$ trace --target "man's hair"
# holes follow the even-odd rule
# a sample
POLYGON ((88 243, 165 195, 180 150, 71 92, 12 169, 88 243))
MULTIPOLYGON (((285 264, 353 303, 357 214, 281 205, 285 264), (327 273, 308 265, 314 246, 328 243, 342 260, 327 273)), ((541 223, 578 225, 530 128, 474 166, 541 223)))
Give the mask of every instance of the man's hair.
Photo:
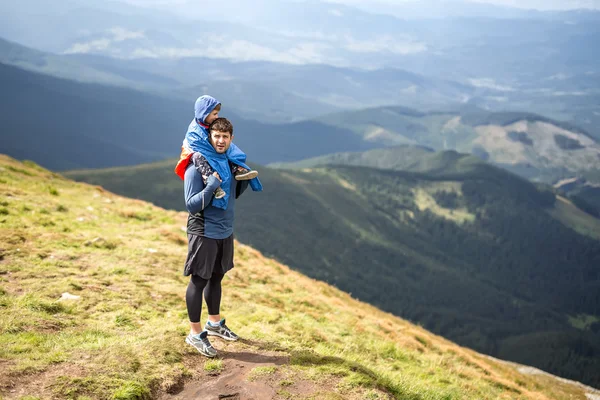
POLYGON ((212 132, 213 130, 223 132, 229 132, 233 137, 233 127, 230 121, 225 118, 218 118, 213 121, 209 127, 209 131, 212 132))

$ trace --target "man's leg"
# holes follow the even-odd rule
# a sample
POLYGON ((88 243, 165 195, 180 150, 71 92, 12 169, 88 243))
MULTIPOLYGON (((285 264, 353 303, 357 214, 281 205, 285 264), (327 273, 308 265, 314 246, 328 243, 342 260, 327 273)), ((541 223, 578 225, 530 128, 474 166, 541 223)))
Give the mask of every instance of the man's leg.
POLYGON ((191 330, 190 334, 186 338, 186 343, 190 344, 203 355, 211 358, 216 356, 217 352, 208 339, 208 334, 206 331, 202 331, 200 321, 202 302, 202 293, 208 281, 199 277, 199 276, 192 275, 186 292, 186 303, 188 311, 188 315, 190 320, 191 330))
POLYGON ((208 310, 209 315, 207 319, 215 324, 219 323, 221 319, 220 314, 220 306, 222 294, 222 288, 221 284, 224 274, 213 272, 213 273, 205 289, 204 290, 204 294, 208 310))
POLYGON ((210 336, 218 336, 226 340, 235 341, 240 338, 226 325, 226 319, 221 319, 220 312, 220 305, 222 289, 221 288, 221 282, 224 276, 223 274, 214 273, 209 281, 207 286, 204 291, 209 313, 208 320, 204 328, 210 336))
POLYGON ((195 275, 192 275, 186 291, 186 302, 189 320, 190 320, 191 330, 192 334, 196 335, 202 332, 202 327, 200 323, 202 304, 202 294, 207 284, 208 280, 207 280, 195 275))
POLYGON ((220 306, 222 290, 221 285, 224 274, 220 271, 227 271, 232 268, 233 258, 233 236, 219 241, 219 246, 214 269, 211 277, 205 290, 205 299, 207 303, 209 316, 204 329, 207 331, 208 335, 214 336, 218 336, 226 340, 233 341, 240 339, 237 335, 227 327, 225 319, 221 319, 220 312, 220 306))

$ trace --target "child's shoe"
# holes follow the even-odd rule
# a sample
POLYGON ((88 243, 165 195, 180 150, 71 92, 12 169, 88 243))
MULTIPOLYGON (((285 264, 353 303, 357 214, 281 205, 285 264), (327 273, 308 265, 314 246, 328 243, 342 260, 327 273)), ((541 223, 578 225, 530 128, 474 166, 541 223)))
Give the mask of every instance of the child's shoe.
POLYGON ((221 199, 221 198, 225 197, 226 193, 225 192, 222 188, 218 187, 215 191, 214 196, 215 199, 221 199))
POLYGON ((239 166, 234 174, 235 178, 235 180, 239 181, 246 180, 250 180, 256 178, 258 175, 258 171, 254 170, 248 170, 240 167, 239 166))

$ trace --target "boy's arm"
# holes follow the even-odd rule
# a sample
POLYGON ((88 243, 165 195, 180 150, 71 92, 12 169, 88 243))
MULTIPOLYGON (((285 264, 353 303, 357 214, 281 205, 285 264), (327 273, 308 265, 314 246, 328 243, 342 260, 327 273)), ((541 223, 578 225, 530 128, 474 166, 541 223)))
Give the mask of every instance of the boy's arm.
POLYGON ((200 212, 208 206, 216 189, 220 186, 220 181, 213 175, 208 176, 206 187, 205 186, 201 174, 196 169, 193 164, 190 164, 186 170, 184 178, 184 193, 186 208, 190 214, 195 214, 200 212))

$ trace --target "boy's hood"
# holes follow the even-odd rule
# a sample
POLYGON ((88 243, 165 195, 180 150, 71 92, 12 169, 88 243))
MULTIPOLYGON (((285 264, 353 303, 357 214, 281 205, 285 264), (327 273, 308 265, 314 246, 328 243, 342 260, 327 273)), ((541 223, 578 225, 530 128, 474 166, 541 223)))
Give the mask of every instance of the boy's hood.
POLYGON ((195 105, 195 118, 203 123, 204 123, 205 119, 210 113, 220 102, 213 97, 208 95, 203 95, 196 100, 195 105))

